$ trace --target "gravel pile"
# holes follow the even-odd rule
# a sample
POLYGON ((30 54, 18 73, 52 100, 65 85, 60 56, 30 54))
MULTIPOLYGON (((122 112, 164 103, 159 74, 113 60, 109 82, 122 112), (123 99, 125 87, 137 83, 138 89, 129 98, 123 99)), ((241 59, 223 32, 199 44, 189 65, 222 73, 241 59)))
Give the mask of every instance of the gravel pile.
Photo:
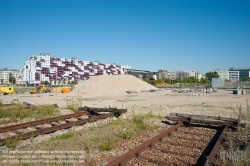
POLYGON ((130 75, 100 75, 102 76, 97 76, 93 77, 88 80, 76 85, 70 95, 82 95, 95 96, 116 95, 122 95, 127 94, 126 90, 127 91, 139 92, 149 90, 156 90, 156 88, 146 82, 139 79, 134 76, 130 75))

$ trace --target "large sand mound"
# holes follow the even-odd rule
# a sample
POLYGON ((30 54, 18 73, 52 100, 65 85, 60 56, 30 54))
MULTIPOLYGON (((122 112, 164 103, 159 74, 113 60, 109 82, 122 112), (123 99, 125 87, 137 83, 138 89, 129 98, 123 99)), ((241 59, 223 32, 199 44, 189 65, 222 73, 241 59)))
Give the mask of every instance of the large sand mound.
POLYGON ((72 92, 69 94, 76 95, 81 95, 85 94, 91 96, 115 95, 122 95, 127 94, 126 91, 133 91, 140 92, 146 90, 156 89, 155 87, 151 85, 146 82, 139 79, 134 76, 130 75, 100 75, 102 76, 97 76, 93 77, 88 80, 76 85, 72 92))

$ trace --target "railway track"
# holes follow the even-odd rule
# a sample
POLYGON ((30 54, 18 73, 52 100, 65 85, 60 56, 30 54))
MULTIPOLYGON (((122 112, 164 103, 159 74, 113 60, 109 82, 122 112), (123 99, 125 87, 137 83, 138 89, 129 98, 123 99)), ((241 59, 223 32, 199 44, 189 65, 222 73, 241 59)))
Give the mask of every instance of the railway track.
POLYGON ((127 111, 126 109, 108 108, 94 108, 88 107, 84 106, 86 107, 81 107, 79 108, 79 112, 71 114, 50 118, 34 121, 13 125, 2 127, 0 127, 0 146, 4 145, 9 141, 22 140, 26 139, 40 135, 54 132, 58 130, 65 129, 75 126, 81 125, 89 122, 93 122, 99 120, 99 119, 103 119, 114 116, 118 117, 119 116, 123 113, 127 111))
MULTIPOLYGON (((213 117, 211 116, 209 117, 197 115, 191 115, 181 114, 183 115, 172 114, 172 117, 168 117, 168 119, 178 119, 179 122, 163 132, 148 141, 143 143, 139 146, 131 150, 127 153, 119 157, 113 161, 108 164, 108 166, 139 165, 147 166, 166 165, 176 165, 185 166, 196 165, 198 166, 207 164, 211 165, 215 165, 216 161, 216 154, 221 142, 226 135, 228 128, 234 125, 238 125, 237 121, 236 119, 224 118, 213 117), (191 122, 191 120, 196 122, 196 124, 187 123, 187 121, 191 122)), ((241 126, 245 126, 242 123, 241 126)))

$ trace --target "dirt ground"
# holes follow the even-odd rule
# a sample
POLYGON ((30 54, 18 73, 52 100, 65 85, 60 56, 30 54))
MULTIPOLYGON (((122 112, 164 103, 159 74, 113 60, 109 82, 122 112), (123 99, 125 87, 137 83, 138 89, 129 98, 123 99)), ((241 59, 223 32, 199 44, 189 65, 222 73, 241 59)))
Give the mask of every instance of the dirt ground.
MULTIPOLYGON (((29 93, 0 96, 0 101, 4 104, 8 104, 14 101, 22 102, 26 102, 37 105, 48 104, 57 104, 61 109, 62 114, 66 114, 73 113, 69 110, 65 109, 69 103, 79 106, 97 107, 102 108, 108 107, 127 108, 128 112, 121 117, 128 118, 133 114, 145 114, 150 112, 154 114, 163 117, 153 122, 165 127, 160 127, 159 129, 147 132, 133 139, 125 140, 125 143, 120 143, 120 146, 110 151, 101 152, 97 149, 90 154, 86 153, 84 158, 87 166, 92 160, 95 161, 95 165, 105 165, 117 157, 116 155, 126 152, 132 145, 135 146, 139 143, 144 142, 141 138, 146 138, 148 139, 160 133, 162 129, 166 129, 166 125, 161 122, 161 119, 165 119, 164 117, 169 115, 171 112, 180 113, 185 113, 205 115, 212 115, 237 118, 237 113, 241 110, 244 112, 249 105, 250 95, 249 91, 244 95, 234 95, 232 90, 220 90, 215 93, 206 93, 202 92, 188 93, 175 93, 170 89, 163 90, 159 90, 155 92, 147 92, 122 95, 98 96, 92 96, 85 94, 81 95, 77 95, 58 93, 30 94, 29 93), (91 156, 91 159, 87 156, 91 156)), ((40 142, 48 140, 52 137, 67 132, 66 131, 58 131, 52 134, 48 134, 34 138, 33 143, 30 139, 22 141, 22 142, 18 148, 24 147, 24 152, 26 147, 40 147, 40 142)), ((88 132, 87 128, 85 124, 84 132, 88 132)), ((57 151, 59 145, 55 147, 57 151)), ((1 148, 4 150, 7 148, 3 147, 1 148)))
POLYGON ((130 114, 134 111, 136 113, 146 113, 151 112, 156 115, 165 116, 169 115, 170 112, 199 114, 208 115, 215 115, 229 117, 236 117, 236 113, 241 105, 243 109, 246 108, 246 101, 250 100, 250 95, 249 91, 244 95, 239 95, 233 94, 233 90, 219 90, 219 92, 213 93, 206 93, 202 92, 192 93, 173 93, 171 89, 166 89, 153 92, 128 94, 124 95, 100 96, 95 96, 89 97, 89 95, 81 95, 75 96, 69 93, 68 94, 58 93, 30 94, 16 94, 10 95, 0 96, 0 100, 1 100, 3 104, 8 104, 13 101, 26 102, 37 105, 46 104, 57 104, 61 108, 65 108, 69 102, 77 104, 79 106, 98 107, 105 108, 109 107, 126 108, 128 109, 128 114, 130 114))

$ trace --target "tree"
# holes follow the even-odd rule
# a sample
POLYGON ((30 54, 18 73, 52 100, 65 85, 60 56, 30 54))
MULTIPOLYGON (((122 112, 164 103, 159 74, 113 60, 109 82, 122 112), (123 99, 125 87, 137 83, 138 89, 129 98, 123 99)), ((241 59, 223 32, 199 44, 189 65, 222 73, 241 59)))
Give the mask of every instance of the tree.
POLYGON ((181 83, 181 79, 180 78, 176 78, 175 83, 181 83))
POLYGON ((15 84, 16 82, 16 78, 14 76, 10 76, 9 79, 9 83, 15 84))
POLYGON ((167 83, 170 84, 171 83, 171 79, 169 78, 168 78, 164 80, 166 84, 167 83))
POLYGON ((250 81, 250 77, 244 76, 242 78, 241 76, 241 81, 250 81))
POLYGON ((215 70, 214 72, 210 72, 206 73, 207 80, 208 79, 211 83, 212 79, 213 78, 219 78, 219 76, 217 72, 215 70))
POLYGON ((160 79, 158 79, 154 82, 157 83, 161 83, 163 81, 160 79))
POLYGON ((49 83, 50 82, 46 81, 43 83, 47 86, 49 83))

